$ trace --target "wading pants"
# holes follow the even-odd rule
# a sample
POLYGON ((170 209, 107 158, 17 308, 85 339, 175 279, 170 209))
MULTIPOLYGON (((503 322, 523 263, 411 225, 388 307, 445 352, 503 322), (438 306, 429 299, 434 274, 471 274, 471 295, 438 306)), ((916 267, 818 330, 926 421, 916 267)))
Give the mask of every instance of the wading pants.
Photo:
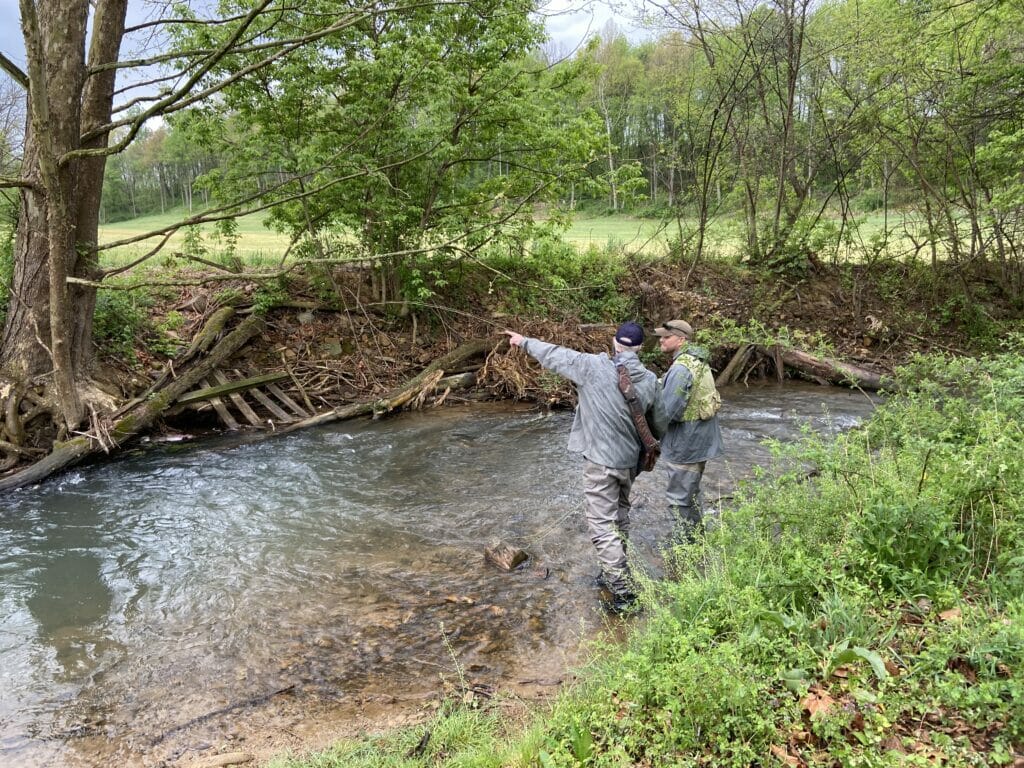
POLYGON ((699 498, 700 484, 706 462, 687 464, 676 464, 664 462, 668 472, 668 480, 666 496, 673 523, 673 544, 692 543, 698 533, 703 530, 703 518, 699 498))
POLYGON ((617 596, 633 594, 626 557, 626 541, 628 536, 630 503, 629 494, 635 475, 635 468, 621 469, 608 467, 587 461, 584 470, 585 515, 591 540, 594 544, 601 567, 603 580, 608 589, 617 596))

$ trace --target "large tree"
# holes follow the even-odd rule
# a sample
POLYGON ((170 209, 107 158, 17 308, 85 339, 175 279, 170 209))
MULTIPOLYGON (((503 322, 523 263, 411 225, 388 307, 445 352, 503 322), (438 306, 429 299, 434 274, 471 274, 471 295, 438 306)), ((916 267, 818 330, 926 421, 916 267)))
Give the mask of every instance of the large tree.
MULTIPOLYGON (((380 299, 406 299, 422 288, 424 267, 436 269, 438 255, 458 258, 500 240, 521 247, 529 241, 534 202, 553 202, 596 152, 596 130, 586 118, 560 114, 561 99, 574 87, 575 67, 546 68, 530 56, 543 40, 543 26, 530 16, 530 0, 477 0, 473 2, 411 7, 402 12, 373 18, 311 44, 299 54, 227 88, 220 99, 190 118, 191 130, 230 161, 207 180, 222 198, 242 196, 266 185, 269 170, 278 178, 299 180, 306 193, 297 199, 289 185, 270 192, 268 198, 277 201, 271 220, 313 257, 373 259, 379 266, 380 299)), ((225 59, 223 75, 244 70, 249 58, 242 56, 225 59)), ((305 22, 300 16, 281 17, 282 29, 305 22)))
POLYGON ((0 445, 10 457, 17 454, 25 413, 50 412, 58 438, 81 428, 95 391, 89 386, 92 320, 97 288, 104 276, 96 243, 106 161, 146 134, 147 120, 200 112, 185 122, 218 126, 209 139, 238 138, 233 182, 221 184, 219 205, 190 217, 184 224, 216 220, 248 210, 284 205, 279 220, 296 231, 361 221, 367 230, 366 245, 387 251, 415 250, 453 239, 459 220, 472 231, 474 214, 495 221, 493 212, 524 205, 539 187, 551 185, 553 160, 570 141, 548 143, 555 134, 541 130, 531 137, 522 130, 549 124, 531 104, 546 98, 520 60, 541 39, 528 2, 412 3, 258 0, 219 3, 212 17, 200 17, 183 4, 165 7, 166 16, 126 28, 127 0, 20 0, 27 68, 0 56, 0 68, 27 91, 29 116, 21 172, 0 178, 0 187, 19 190, 20 198, 10 302, 0 350, 0 402, 6 415, 0 445), (142 39, 157 48, 122 53, 142 39))

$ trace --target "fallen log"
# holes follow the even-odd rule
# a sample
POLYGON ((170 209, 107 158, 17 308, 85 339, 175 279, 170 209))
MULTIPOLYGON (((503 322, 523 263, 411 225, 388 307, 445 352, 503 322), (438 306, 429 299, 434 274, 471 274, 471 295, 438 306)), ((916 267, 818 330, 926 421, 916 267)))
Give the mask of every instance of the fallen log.
POLYGON ((722 387, 731 383, 740 376, 744 367, 755 349, 754 345, 748 344, 739 347, 724 370, 720 373, 715 382, 717 387, 722 387))
POLYGON ((492 339, 478 339, 465 343, 446 355, 436 360, 411 379, 391 390, 379 399, 350 404, 294 422, 279 430, 278 433, 290 432, 312 426, 316 426, 366 415, 371 415, 378 418, 401 407, 425 391, 432 391, 440 384, 445 371, 457 367, 471 358, 488 352, 497 343, 492 339))
POLYGON ((0 491, 13 489, 37 482, 58 471, 72 465, 89 455, 109 452, 110 444, 119 445, 149 428, 158 417, 186 392, 192 389, 246 343, 264 327, 263 320, 255 315, 244 320, 237 328, 222 339, 207 356, 164 387, 116 419, 102 435, 85 434, 55 445, 52 451, 41 460, 6 478, 0 479, 0 491))
POLYGON ((859 367, 828 358, 817 357, 801 350, 777 347, 773 348, 758 347, 758 352, 774 359, 778 353, 784 365, 823 383, 827 383, 873 391, 895 388, 895 381, 890 377, 881 375, 859 367))
POLYGON ((231 306, 218 309, 206 322, 201 330, 197 333, 188 350, 177 358, 167 363, 161 372, 144 392, 122 405, 114 415, 114 419, 126 413, 149 397, 155 392, 159 390, 169 378, 173 378, 175 367, 182 368, 190 360, 198 354, 206 351, 223 331, 227 323, 236 312, 231 306))
POLYGON ((245 391, 270 383, 275 383, 289 378, 289 374, 285 372, 270 373, 231 382, 227 381, 213 386, 187 393, 177 399, 177 405, 185 405, 245 391))

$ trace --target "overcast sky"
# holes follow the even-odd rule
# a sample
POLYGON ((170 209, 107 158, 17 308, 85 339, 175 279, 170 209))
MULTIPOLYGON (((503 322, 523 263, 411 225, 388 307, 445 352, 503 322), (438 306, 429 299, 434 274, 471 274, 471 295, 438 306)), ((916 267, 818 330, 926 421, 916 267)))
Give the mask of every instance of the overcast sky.
POLYGON ((18 0, 0 0, 0 51, 20 66, 25 65, 18 7, 18 0))
MULTIPOLYGON (((614 21, 615 25, 633 39, 642 36, 642 32, 632 25, 630 19, 621 13, 612 10, 611 6, 603 0, 548 0, 541 10, 556 53, 567 55, 585 42, 588 37, 601 32, 609 21, 614 21)), ((0 0, 0 52, 24 68, 25 61, 21 36, 18 0, 0 0)), ((130 2, 129 11, 131 16, 133 8, 138 9, 139 3, 130 2)))

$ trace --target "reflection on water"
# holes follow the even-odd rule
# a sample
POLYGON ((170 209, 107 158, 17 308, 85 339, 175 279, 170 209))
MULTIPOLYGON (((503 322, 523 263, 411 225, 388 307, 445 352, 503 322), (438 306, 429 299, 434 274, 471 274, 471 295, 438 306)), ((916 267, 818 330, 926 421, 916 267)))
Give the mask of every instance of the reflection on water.
MULTIPOLYGON (((454 676, 456 662, 466 675, 495 684, 519 678, 559 678, 584 638, 602 623, 592 579, 597 569, 581 517, 581 462, 564 450, 572 415, 499 405, 414 414, 378 423, 348 423, 250 444, 226 442, 160 450, 102 466, 77 470, 47 484, 0 498, 0 766, 135 764, 171 764, 202 751, 224 734, 231 719, 288 708, 297 721, 314 709, 390 696, 412 696, 435 689, 440 675, 454 676), (482 548, 495 539, 505 539, 532 552, 532 567, 509 575, 483 565, 482 548)), ((807 385, 726 390, 721 418, 728 456, 709 464, 703 491, 711 502, 731 493, 737 481, 770 459, 763 439, 792 439, 805 421, 823 431, 849 428, 872 410, 864 395, 807 385)), ((657 472, 642 476, 636 484, 633 532, 637 563, 659 574, 658 545, 670 528, 660 497, 664 480, 657 472)))

